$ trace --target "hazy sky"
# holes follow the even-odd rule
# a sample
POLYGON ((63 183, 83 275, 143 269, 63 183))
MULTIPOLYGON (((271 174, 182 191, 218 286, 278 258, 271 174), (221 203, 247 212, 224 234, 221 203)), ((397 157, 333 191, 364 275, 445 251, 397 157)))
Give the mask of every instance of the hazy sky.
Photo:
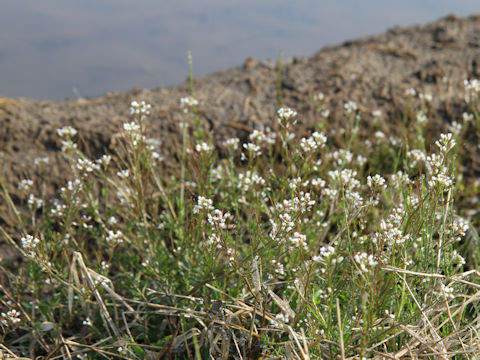
POLYGON ((195 75, 200 76, 241 64, 249 55, 259 59, 276 59, 281 50, 285 57, 311 55, 326 45, 338 44, 346 40, 382 32, 396 25, 405 26, 432 21, 451 13, 464 16, 480 12, 480 0, 411 0, 407 1, 363 0, 196 0, 22 0, 0 0, 0 95, 46 99, 76 98, 74 88, 80 96, 96 96, 111 91, 125 91, 135 86, 145 88, 178 84, 187 77, 187 50, 193 53, 195 75))

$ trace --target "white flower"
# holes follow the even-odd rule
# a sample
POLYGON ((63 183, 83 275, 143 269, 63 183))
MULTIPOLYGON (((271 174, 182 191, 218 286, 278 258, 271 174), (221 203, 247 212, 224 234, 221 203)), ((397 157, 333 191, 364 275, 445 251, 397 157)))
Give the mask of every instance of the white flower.
POLYGON ((30 179, 24 179, 20 181, 17 186, 18 189, 23 192, 29 192, 33 185, 33 181, 30 179))
POLYGON ((222 145, 232 151, 236 151, 238 148, 240 140, 237 138, 230 138, 223 142, 222 145))
POLYGON ((6 326, 10 323, 10 324, 14 325, 18 324, 21 320, 20 316, 21 314, 16 309, 12 309, 8 311, 6 312, 8 313, 1 313, 0 316, 0 323, 1 323, 6 326))
POLYGON ((123 233, 120 231, 119 230, 115 231, 109 230, 106 239, 107 243, 114 245, 123 243, 123 233))
POLYGON ((76 167, 81 173, 82 171, 82 175, 86 175, 89 173, 100 170, 100 165, 95 163, 94 163, 88 159, 84 158, 85 159, 79 158, 76 163, 76 167))
POLYGON ((34 258, 36 254, 35 249, 40 242, 41 241, 37 238, 27 234, 20 239, 23 250, 24 249, 28 257, 34 258))
POLYGON ((77 130, 70 126, 65 126, 67 127, 64 127, 57 129, 57 133, 60 137, 65 138, 70 138, 76 135, 77 134, 77 130))
POLYGON ((466 123, 467 123, 473 120, 474 119, 474 115, 472 114, 466 113, 468 112, 463 112, 462 117, 462 118, 465 124, 466 123))
POLYGON ((109 155, 104 154, 102 157, 96 160, 96 163, 105 167, 107 167, 109 164, 111 160, 111 156, 109 155))
POLYGON ((377 140, 384 140, 386 137, 386 135, 381 131, 376 131, 374 135, 377 140))
POLYGON ((196 214, 203 210, 207 210, 208 211, 213 210, 213 205, 212 207, 213 201, 210 199, 208 199, 202 196, 199 196, 196 205, 194 205, 193 212, 195 214, 196 214))
POLYGON ((196 107, 199 103, 195 98, 191 96, 187 96, 180 99, 180 106, 184 113, 187 113, 196 107))
POLYGON ((243 148, 248 151, 247 152, 253 156, 259 156, 262 154, 260 146, 257 145, 252 143, 245 143, 247 144, 243 144, 243 148))
POLYGON ((305 249, 307 248, 306 239, 306 235, 302 234, 298 232, 295 232, 291 238, 290 236, 290 241, 293 246, 295 247, 299 247, 301 246, 305 248, 305 249))
POLYGON ((358 109, 358 108, 357 104, 353 101, 349 101, 344 104, 344 108, 347 114, 350 115, 357 111, 358 109))
POLYGON ((421 100, 427 103, 431 103, 433 100, 433 96, 432 94, 428 94, 420 93, 419 96, 420 100, 421 100))
POLYGON ((367 178, 367 185, 371 188, 376 188, 376 187, 380 188, 384 188, 386 187, 385 184, 386 180, 381 176, 377 174, 373 177, 369 176, 367 178))
POLYGON ((419 164, 419 163, 427 161, 426 160, 426 156, 424 152, 424 151, 417 149, 412 149, 414 150, 409 150, 407 153, 407 157, 410 162, 409 163, 409 167, 412 168, 419 164))
POLYGON ((128 123, 124 123, 123 125, 123 129, 128 133, 132 133, 130 134, 137 133, 140 129, 140 125, 139 125, 135 122, 130 122, 128 123))
POLYGON ((210 213, 207 216, 208 222, 214 226, 219 228, 221 229, 225 229, 226 227, 226 220, 230 218, 232 218, 231 217, 230 213, 222 213, 222 211, 218 209, 215 209, 212 216, 210 213))
POLYGON ((117 176, 119 176, 121 178, 125 179, 129 177, 130 175, 129 171, 128 169, 124 169, 122 170, 121 170, 117 172, 117 176))
POLYGON ((286 128, 288 128, 291 124, 295 124, 296 122, 295 117, 297 116, 297 112, 292 109, 287 107, 284 107, 277 110, 278 123, 279 121, 280 125, 286 128))
POLYGON ((150 114, 151 105, 146 103, 144 102, 146 101, 142 101, 139 103, 136 101, 132 101, 130 107, 130 112, 131 114, 140 115, 142 116, 150 114))
POLYGON ((406 90, 405 93, 406 96, 412 97, 416 96, 416 92, 414 88, 410 88, 406 90))
POLYGON ((213 150, 214 148, 214 146, 209 144, 205 142, 201 142, 203 143, 196 144, 195 149, 196 151, 200 153, 203 152, 209 152, 213 150))
POLYGON ((444 174, 437 174, 439 175, 432 176, 430 182, 429 180, 428 185, 431 187, 438 187, 443 189, 443 191, 446 191, 453 186, 453 180, 448 176, 444 174))
POLYGON ((370 272, 372 267, 375 267, 378 263, 373 255, 370 254, 370 255, 364 252, 361 252, 354 255, 354 260, 356 261, 360 268, 361 272, 365 272, 366 273, 370 272))
POLYGON ((314 132, 310 138, 302 138, 300 141, 300 146, 305 153, 316 151, 317 149, 321 149, 326 146, 325 145, 327 140, 326 136, 322 133, 314 132))
POLYGON ((453 135, 452 133, 448 133, 446 134, 442 134, 440 135, 440 139, 435 142, 435 143, 440 149, 443 153, 446 153, 453 148, 456 144, 455 140, 453 139, 453 135))
POLYGON ((35 158, 34 160, 34 164, 37 165, 47 165, 49 162, 49 157, 38 157, 40 158, 35 158))
POLYGON ((423 125, 427 123, 428 122, 428 118, 427 117, 424 113, 423 111, 420 111, 416 113, 416 119, 418 123, 423 125))

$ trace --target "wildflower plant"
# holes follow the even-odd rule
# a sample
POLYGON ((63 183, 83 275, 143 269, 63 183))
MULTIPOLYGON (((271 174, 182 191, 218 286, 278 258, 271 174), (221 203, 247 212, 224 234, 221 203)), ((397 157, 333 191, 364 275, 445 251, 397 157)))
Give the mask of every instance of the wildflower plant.
MULTIPOLYGON (((1 234, 23 254, 25 267, 15 272, 2 265, 9 277, 0 302, 0 342, 15 356, 67 356, 81 358, 118 358, 139 359, 147 357, 210 358, 257 358, 262 357, 311 358, 400 358, 404 356, 440 356, 471 353, 477 350, 479 272, 469 269, 460 245, 474 230, 471 224, 459 215, 455 200, 460 181, 456 175, 456 134, 442 133, 435 142, 410 149, 408 144, 420 144, 416 135, 388 145, 385 134, 376 145, 356 131, 360 120, 358 106, 351 101, 345 104, 345 115, 352 127, 342 143, 334 142, 327 134, 326 123, 304 138, 295 137, 297 112, 284 106, 275 113, 279 131, 256 128, 244 143, 235 137, 215 145, 212 135, 199 130, 197 117, 191 130, 189 117, 196 114, 198 103, 191 93, 179 107, 186 118, 182 128, 182 152, 179 171, 165 175, 159 161, 161 144, 149 137, 149 122, 155 107, 143 102, 131 102, 131 120, 118 129, 122 139, 117 152, 92 160, 75 144, 76 130, 68 127, 59 130, 65 156, 71 164, 73 178, 59 190, 57 198, 41 204, 41 211, 33 213, 8 202, 18 216, 20 233, 12 236, 0 227, 1 234), (378 161, 389 150, 395 165, 378 161), (370 146, 360 145, 363 140, 370 141, 370 146)), ((35 184, 26 178, 18 184, 19 191, 37 197, 35 184)), ((424 95, 421 106, 426 107, 429 100, 424 95)), ((416 93, 408 92, 409 103, 416 93)))

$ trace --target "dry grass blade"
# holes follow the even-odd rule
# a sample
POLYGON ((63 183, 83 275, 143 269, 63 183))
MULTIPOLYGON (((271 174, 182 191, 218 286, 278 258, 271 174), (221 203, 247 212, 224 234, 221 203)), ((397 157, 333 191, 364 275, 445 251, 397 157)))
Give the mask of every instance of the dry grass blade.
MULTIPOLYGON (((418 308, 421 314, 423 321, 425 325, 424 329, 428 328, 432 337, 433 337, 434 343, 436 343, 440 349, 440 351, 435 353, 438 359, 446 360, 448 359, 447 354, 446 356, 447 351, 446 347, 441 338, 423 310, 421 306, 411 290, 407 282, 402 278, 404 282, 405 286, 414 302, 418 308)), ((422 340, 427 344, 431 341, 422 340)), ((400 352, 395 355, 400 357, 404 355, 399 355, 400 352)), ((422 341, 418 335, 417 337, 421 343, 422 341)), ((435 350, 432 348, 433 352, 435 350)), ((406 353, 404 348, 404 353, 406 353)))
POLYGON ((72 264, 77 263, 83 273, 84 278, 86 279, 87 285, 94 295, 100 307, 102 318, 104 321, 107 329, 111 328, 115 335, 120 336, 121 334, 110 315, 101 296, 97 289, 83 260, 82 254, 78 252, 74 252, 73 257, 72 264))
POLYGON ((252 278, 254 286, 256 293, 256 295, 260 294, 261 290, 261 278, 258 263, 258 256, 256 256, 253 261, 252 264, 253 271, 252 272, 252 278))
POLYGON ((284 312, 292 319, 294 319, 296 315, 296 314, 291 308, 288 302, 282 299, 277 295, 270 289, 268 289, 268 293, 270 296, 281 309, 284 312))
POLYGON ((431 273, 425 273, 412 271, 394 267, 392 266, 384 266, 383 269, 387 271, 393 271, 391 272, 401 273, 414 276, 419 276, 428 278, 432 278, 445 279, 450 281, 454 281, 470 286, 480 289, 480 284, 473 283, 465 280, 461 279, 462 275, 466 274, 465 276, 473 274, 480 276, 477 270, 466 272, 467 273, 457 275, 453 277, 451 276, 449 277, 444 275, 431 273))
POLYGON ((298 339, 298 337, 296 333, 295 333, 290 325, 288 325, 286 326, 290 335, 293 339, 298 348, 301 355, 301 358, 304 360, 308 360, 310 359, 306 352, 304 350, 298 339))
POLYGON ((194 336, 199 336, 203 333, 197 328, 191 328, 191 329, 182 334, 176 336, 173 340, 172 346, 172 350, 174 354, 180 354, 186 352, 188 347, 190 346, 189 342, 192 341, 194 336))
POLYGON ((338 327, 340 339, 341 359, 344 360, 345 360, 345 351, 344 346, 343 331, 341 319, 341 313, 339 300, 340 299, 336 298, 336 307, 337 315, 338 327))

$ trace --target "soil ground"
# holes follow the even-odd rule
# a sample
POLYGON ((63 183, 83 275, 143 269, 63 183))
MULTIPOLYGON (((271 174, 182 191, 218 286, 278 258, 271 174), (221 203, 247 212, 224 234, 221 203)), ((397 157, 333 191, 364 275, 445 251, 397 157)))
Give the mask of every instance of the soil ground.
MULTIPOLYGON (((312 97, 321 91, 326 97, 326 107, 332 111, 331 121, 340 127, 344 124, 343 102, 354 100, 364 114, 363 129, 368 132, 370 112, 376 109, 382 110, 384 120, 380 125, 385 134, 394 133, 406 105, 405 90, 410 88, 433 95, 432 109, 429 113, 430 126, 437 134, 445 130, 452 121, 461 119, 461 114, 466 110, 463 80, 480 77, 480 14, 467 18, 447 17, 426 25, 392 29, 383 34, 346 42, 338 46, 325 48, 308 58, 294 58, 282 64, 281 80, 284 105, 294 108, 300 114, 299 132, 307 132, 319 118, 312 97)), ((175 165, 181 142, 178 123, 186 119, 179 107, 179 99, 189 94, 188 82, 176 87, 141 90, 137 89, 124 93, 110 93, 99 98, 70 100, 56 102, 21 99, 0 98, 0 175, 14 197, 18 181, 24 178, 36 180, 43 176, 33 164, 35 158, 48 156, 50 161, 47 171, 46 194, 53 194, 56 188, 64 184, 70 173, 60 151, 60 141, 55 130, 68 124, 78 130, 79 147, 96 158, 111 149, 123 123, 129 121, 129 103, 134 100, 143 100, 153 105, 150 120, 151 136, 161 141, 161 147, 166 164, 175 165)), ((242 66, 194 80, 195 95, 199 102, 199 115, 204 126, 214 130, 215 142, 231 137, 247 138, 249 130, 262 126, 272 126, 279 106, 277 99, 277 65, 248 58, 242 66)), ((480 152, 476 131, 468 134, 469 162, 462 171, 468 178, 475 179, 480 172, 480 152)), ((0 217, 0 224, 9 221, 0 217)))

